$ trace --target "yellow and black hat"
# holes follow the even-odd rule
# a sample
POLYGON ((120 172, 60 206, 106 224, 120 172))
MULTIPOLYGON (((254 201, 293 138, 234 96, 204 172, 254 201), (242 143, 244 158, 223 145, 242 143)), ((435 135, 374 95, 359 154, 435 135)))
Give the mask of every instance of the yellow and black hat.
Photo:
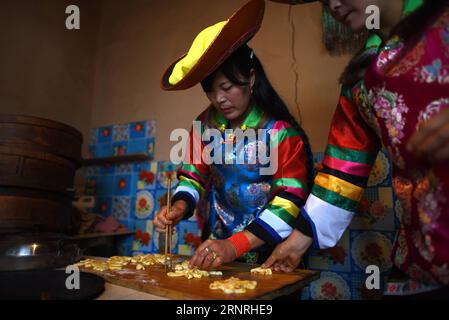
POLYGON ((190 88, 200 82, 213 72, 239 47, 250 40, 257 32, 260 28, 265 10, 265 0, 251 0, 237 11, 227 20, 219 22, 203 30, 197 35, 188 52, 172 63, 164 73, 161 80, 161 88, 164 90, 182 90, 190 88))

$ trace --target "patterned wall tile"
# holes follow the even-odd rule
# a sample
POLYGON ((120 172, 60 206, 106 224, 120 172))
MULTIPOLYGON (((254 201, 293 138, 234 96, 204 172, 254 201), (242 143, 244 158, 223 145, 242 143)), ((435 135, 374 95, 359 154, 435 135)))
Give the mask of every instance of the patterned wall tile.
POLYGON ((113 217, 118 220, 128 220, 130 217, 132 213, 131 208, 131 197, 129 196, 114 196, 112 202, 113 202, 112 213, 113 217))
POLYGON ((99 144, 108 143, 112 142, 112 126, 104 126, 106 127, 102 127, 98 128, 97 133, 97 143, 99 144))
POLYGON ((155 199, 153 191, 145 190, 137 191, 135 205, 135 217, 133 218, 140 220, 144 220, 153 219, 155 210, 155 199))
POLYGON ((195 220, 186 220, 180 222, 177 228, 179 236, 178 245, 178 253, 184 255, 192 255, 197 247, 198 247, 201 241, 201 233, 198 227, 198 222, 195 220))
POLYGON ((94 213, 98 213, 106 217, 110 215, 111 215, 112 211, 113 204, 112 197, 97 197, 95 203, 94 213))
POLYGON ((125 141, 129 140, 129 124, 118 124, 113 126, 113 141, 125 141))
POLYGON ((97 158, 135 154, 147 154, 151 160, 154 156, 154 142, 156 126, 156 122, 153 120, 143 120, 140 121, 122 124, 118 124, 91 129, 88 145, 88 158, 97 158))
POLYGON ((139 221, 135 221, 136 235, 135 235, 132 247, 133 254, 146 253, 154 253, 153 243, 153 239, 152 238, 154 233, 153 228, 153 224, 151 220, 143 220, 139 221))
POLYGON ((314 300, 347 300, 351 299, 352 295, 351 290, 351 278, 349 273, 339 273, 327 271, 323 271, 319 279, 311 283, 309 287, 305 289, 303 294, 303 298, 308 297, 314 300))

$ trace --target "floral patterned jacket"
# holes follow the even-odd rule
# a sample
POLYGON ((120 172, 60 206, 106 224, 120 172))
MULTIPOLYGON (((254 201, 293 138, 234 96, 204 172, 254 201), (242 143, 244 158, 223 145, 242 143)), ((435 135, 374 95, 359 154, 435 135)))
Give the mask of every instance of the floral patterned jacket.
POLYGON ((360 201, 377 154, 382 144, 388 152, 393 163, 393 186, 398 200, 394 208, 401 213, 401 223, 393 251, 393 260, 396 266, 417 281, 431 285, 449 285, 449 173, 446 162, 432 167, 415 159, 405 148, 409 139, 424 123, 449 106, 449 12, 445 11, 428 29, 418 43, 402 57, 398 55, 405 46, 399 37, 392 37, 383 47, 379 47, 376 58, 368 70, 363 81, 350 90, 343 90, 332 124, 322 168, 315 179, 315 184, 299 218, 308 222, 312 227, 315 246, 321 248, 333 247, 349 224, 360 201))

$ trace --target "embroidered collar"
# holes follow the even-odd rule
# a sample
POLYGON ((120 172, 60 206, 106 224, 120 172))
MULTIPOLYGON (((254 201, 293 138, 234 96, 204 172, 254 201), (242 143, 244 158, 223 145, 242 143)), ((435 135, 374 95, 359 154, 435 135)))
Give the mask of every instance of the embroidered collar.
MULTIPOLYGON (((259 124, 264 114, 264 113, 258 106, 254 104, 250 106, 251 110, 243 123, 240 127, 243 131, 249 128, 256 128, 259 124)), ((219 130, 223 132, 230 126, 229 120, 226 119, 221 113, 214 110, 214 115, 213 119, 214 123, 219 130)))

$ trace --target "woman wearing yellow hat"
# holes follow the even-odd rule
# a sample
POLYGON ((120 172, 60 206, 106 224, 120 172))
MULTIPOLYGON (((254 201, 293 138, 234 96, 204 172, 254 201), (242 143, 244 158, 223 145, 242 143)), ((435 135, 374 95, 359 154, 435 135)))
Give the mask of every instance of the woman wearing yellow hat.
MULTIPOLYGON (((206 209, 207 221, 203 237, 208 234, 208 239, 197 250, 191 260, 191 265, 203 267, 217 266, 241 257, 250 262, 263 261, 275 246, 288 236, 294 228, 294 223, 308 194, 308 186, 313 182, 313 161, 307 137, 288 111, 287 107, 268 81, 260 62, 252 49, 246 44, 260 28, 265 5, 263 0, 252 0, 240 9, 229 19, 204 29, 195 39, 188 53, 173 63, 163 75, 161 86, 164 90, 175 90, 186 89, 200 83, 211 104, 197 119, 201 124, 201 130, 217 129, 220 134, 219 148, 226 150, 227 144, 231 142, 231 151, 225 151, 222 159, 224 164, 218 163, 207 164, 203 159, 198 163, 192 158, 202 154, 207 147, 202 143, 187 156, 178 173, 180 182, 172 198, 172 210, 167 213, 163 207, 155 217, 154 224, 158 231, 163 232, 167 224, 174 224, 190 216, 204 194, 208 194, 206 209), (235 159, 250 158, 261 142, 267 146, 271 144, 270 151, 278 154, 278 168, 271 174, 263 175, 260 170, 264 165, 257 161, 253 163, 236 163, 235 159), (243 131, 266 129, 265 134, 256 141, 241 141, 234 144, 235 140, 227 134, 229 129, 239 129, 243 131)), ((195 149, 195 136, 192 130, 189 147, 195 149)))

